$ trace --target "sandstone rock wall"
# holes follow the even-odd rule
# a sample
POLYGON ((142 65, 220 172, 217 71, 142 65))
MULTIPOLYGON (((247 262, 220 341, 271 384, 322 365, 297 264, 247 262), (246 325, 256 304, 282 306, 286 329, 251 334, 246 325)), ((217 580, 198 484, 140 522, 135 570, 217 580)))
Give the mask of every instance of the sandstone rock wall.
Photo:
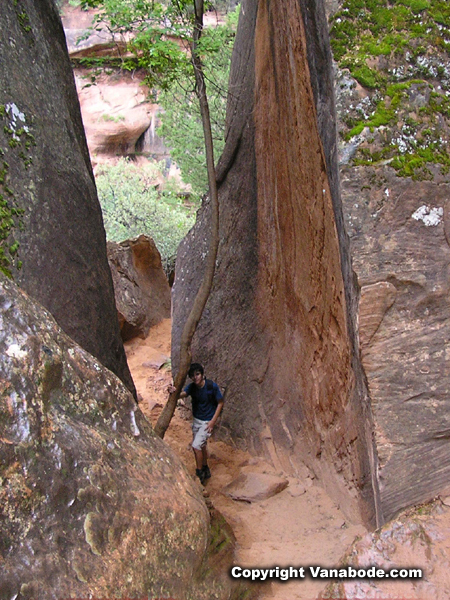
MULTIPOLYGON (((319 42, 327 28, 322 5, 311 2, 302 10, 298 1, 273 4, 264 0, 249 0, 243 4, 232 67, 231 98, 228 109, 227 147, 217 169, 220 186, 221 218, 221 240, 214 287, 194 343, 194 357, 205 363, 208 374, 228 389, 222 424, 236 442, 268 456, 274 463, 295 470, 296 460, 303 459, 319 474, 334 496, 355 517, 362 515, 367 522, 377 523, 378 492, 375 478, 376 464, 372 442, 370 416, 349 315, 355 292, 345 293, 345 286, 353 285, 344 240, 336 199, 337 181, 333 135, 326 132, 334 129, 333 110, 325 91, 332 86, 329 54, 308 62, 308 43, 319 42)), ((173 297, 174 302, 173 363, 177 364, 176 348, 187 309, 198 286, 208 235, 208 204, 206 200, 195 229, 180 248, 173 297)))
MULTIPOLYGON (((450 182, 448 171, 450 145, 448 101, 450 90, 449 52, 439 42, 450 33, 449 13, 434 20, 434 10, 423 10, 411 14, 410 20, 421 23, 421 31, 412 37, 409 27, 387 32, 378 28, 378 49, 386 35, 395 41, 386 55, 366 55, 365 63, 378 83, 375 89, 354 70, 335 68, 340 140, 341 186, 346 228, 350 237, 353 264, 361 291, 361 300, 358 311, 363 366, 366 374, 373 412, 382 508, 385 519, 389 519, 403 507, 430 499, 450 485, 448 434, 450 427, 449 382, 450 370, 448 342, 450 332, 449 275, 449 204, 450 182), (377 120, 385 108, 385 118, 377 120)), ((346 26, 344 12, 337 15, 333 27, 346 26)), ((349 50, 343 57, 349 65, 352 54, 349 50)), ((369 10, 359 18, 375 18, 369 10)), ((389 10, 396 10, 396 4, 390 4, 389 10)))
POLYGON ((87 36, 96 10, 82 10, 78 7, 64 5, 62 13, 62 18, 69 54, 74 64, 74 73, 90 155, 94 165, 99 162, 109 162, 118 156, 134 156, 145 155, 157 160, 169 159, 169 151, 164 142, 156 133, 161 108, 149 98, 149 89, 143 82, 143 72, 129 73, 114 69, 99 73, 80 64, 79 58, 106 56, 117 56, 117 48, 125 52, 125 42, 117 39, 113 41, 109 32, 105 30, 92 32, 87 36))
POLYGON ((73 78, 62 27, 54 2, 47 0, 37 3, 26 0, 20 3, 8 2, 2 6, 0 17, 0 104, 1 192, 11 205, 23 211, 13 230, 8 244, 15 251, 12 271, 16 281, 50 310, 64 330, 105 365, 120 376, 130 389, 134 390, 121 341, 114 302, 112 281, 106 257, 106 241, 73 78))
POLYGON ((156 133, 160 108, 148 100, 148 89, 143 85, 140 74, 131 75, 127 73, 105 74, 98 76, 95 85, 87 85, 90 75, 86 69, 74 69, 75 76, 85 130, 91 157, 94 162, 100 162, 108 157, 110 160, 118 156, 129 156, 145 154, 159 160, 169 157, 168 150, 156 133))
POLYGON ((362 358, 368 382, 375 421, 375 432, 379 462, 380 488, 384 514, 388 519, 405 506, 432 498, 450 484, 450 467, 448 455, 449 410, 448 399, 450 369, 448 345, 450 310, 448 299, 450 291, 449 282, 450 251, 445 231, 448 214, 449 182, 439 176, 432 182, 417 182, 398 177, 388 168, 377 169, 376 177, 383 177, 382 185, 362 190, 373 169, 355 168, 343 170, 343 200, 348 212, 348 228, 351 235, 354 266, 362 289, 359 312, 362 358), (427 221, 427 214, 416 220, 417 212, 422 206, 443 210, 427 221))

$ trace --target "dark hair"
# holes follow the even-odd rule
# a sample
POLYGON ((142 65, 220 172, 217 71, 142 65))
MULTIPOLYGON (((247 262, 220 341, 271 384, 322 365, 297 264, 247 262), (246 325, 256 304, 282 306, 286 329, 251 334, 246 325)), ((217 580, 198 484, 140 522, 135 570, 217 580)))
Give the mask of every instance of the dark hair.
POLYGON ((189 370, 188 375, 191 379, 192 378, 195 372, 200 372, 203 377, 204 373, 204 369, 203 366, 199 363, 192 363, 189 370))

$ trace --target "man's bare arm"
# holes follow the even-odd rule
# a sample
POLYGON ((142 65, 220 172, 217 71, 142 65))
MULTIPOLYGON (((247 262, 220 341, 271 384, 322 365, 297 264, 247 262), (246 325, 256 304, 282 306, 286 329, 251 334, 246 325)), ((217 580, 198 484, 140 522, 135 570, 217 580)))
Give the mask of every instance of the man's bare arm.
POLYGON ((224 402, 222 398, 221 400, 218 401, 217 407, 214 415, 208 424, 207 429, 209 433, 212 433, 214 427, 219 417, 223 407, 224 402))

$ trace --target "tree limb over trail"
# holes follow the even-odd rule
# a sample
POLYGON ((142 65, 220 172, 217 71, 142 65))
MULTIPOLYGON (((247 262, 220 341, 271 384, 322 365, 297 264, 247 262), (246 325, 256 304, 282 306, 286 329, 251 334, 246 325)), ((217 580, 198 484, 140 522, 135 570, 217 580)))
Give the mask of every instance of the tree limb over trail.
POLYGON ((203 26, 204 0, 194 0, 195 16, 191 59, 194 70, 196 86, 195 90, 199 100, 204 134, 208 176, 209 194, 211 205, 211 234, 203 279, 184 327, 180 342, 180 361, 179 368, 174 378, 175 391, 171 393, 155 426, 155 431, 158 436, 163 438, 173 416, 179 396, 188 373, 192 358, 191 343, 211 290, 214 276, 219 242, 219 209, 217 185, 214 163, 214 156, 211 123, 202 62, 198 52, 198 43, 202 34, 203 26))
POLYGON ((155 426, 155 431, 159 437, 163 438, 172 418, 180 394, 191 364, 191 343, 212 287, 219 242, 219 207, 210 112, 206 90, 206 78, 202 57, 208 53, 208 43, 204 44, 206 35, 202 39, 204 10, 205 6, 211 6, 213 2, 206 0, 171 0, 167 1, 145 0, 139 3, 131 3, 127 0, 81 0, 81 6, 96 8, 97 12, 94 21, 94 26, 104 25, 110 33, 128 36, 133 33, 127 44, 131 59, 124 57, 124 68, 141 68, 145 70, 145 81, 149 86, 158 85, 164 90, 181 74, 186 75, 195 85, 195 93, 199 102, 205 148, 211 213, 211 227, 209 245, 203 278, 184 327, 180 342, 180 366, 174 378, 175 390, 170 396, 155 426), (181 44, 176 43, 174 39, 180 40, 181 44))

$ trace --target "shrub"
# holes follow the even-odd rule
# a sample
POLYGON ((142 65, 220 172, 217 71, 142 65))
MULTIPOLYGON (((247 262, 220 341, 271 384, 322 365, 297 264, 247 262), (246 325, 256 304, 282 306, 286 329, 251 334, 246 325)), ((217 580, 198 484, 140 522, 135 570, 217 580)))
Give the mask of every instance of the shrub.
POLYGON ((107 239, 113 241, 121 241, 144 234, 152 238, 161 254, 163 265, 166 271, 170 270, 179 243, 194 223, 194 215, 192 209, 184 204, 180 198, 174 185, 161 191, 159 187, 163 178, 161 165, 149 164, 145 167, 137 166, 125 159, 121 159, 116 166, 104 165, 99 167, 96 176, 97 189, 102 210, 107 239))

